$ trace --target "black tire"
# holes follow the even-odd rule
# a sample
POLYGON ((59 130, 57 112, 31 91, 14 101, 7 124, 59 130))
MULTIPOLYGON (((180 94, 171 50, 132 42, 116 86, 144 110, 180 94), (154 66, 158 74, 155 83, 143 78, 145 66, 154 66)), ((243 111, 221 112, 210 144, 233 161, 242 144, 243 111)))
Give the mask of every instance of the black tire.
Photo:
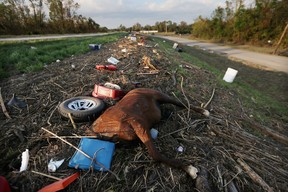
POLYGON ((85 96, 78 96, 80 97, 75 97, 68 99, 64 101, 59 105, 58 110, 62 117, 67 118, 69 118, 69 112, 74 120, 78 122, 81 121, 91 121, 97 118, 105 108, 105 105, 103 101, 97 98, 85 96))

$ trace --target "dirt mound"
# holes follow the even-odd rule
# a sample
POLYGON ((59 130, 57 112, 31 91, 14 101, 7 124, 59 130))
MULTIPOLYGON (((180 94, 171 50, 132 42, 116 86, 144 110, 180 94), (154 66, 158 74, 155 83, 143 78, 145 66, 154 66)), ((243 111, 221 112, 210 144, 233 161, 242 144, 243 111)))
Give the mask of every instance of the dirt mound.
MULTIPOLYGON (((8 108, 11 119, 7 119, 4 114, 0 112, 1 142, 2 149, 0 153, 1 157, 0 171, 8 180, 14 191, 36 191, 56 180, 35 173, 35 171, 60 178, 64 178, 77 171, 67 167, 68 163, 75 150, 60 140, 52 137, 40 128, 45 128, 60 136, 84 135, 92 122, 76 123, 77 129, 74 129, 69 120, 63 120, 57 110, 58 104, 68 98, 84 95, 90 95, 93 90, 94 85, 109 82, 120 85, 122 89, 128 91, 135 88, 135 82, 139 82, 141 87, 157 89, 171 96, 175 96, 187 105, 205 105, 210 98, 214 88, 216 90, 211 102, 207 107, 211 113, 211 118, 206 118, 198 115, 187 109, 180 109, 171 105, 162 105, 163 120, 153 127, 159 131, 159 136, 155 141, 157 148, 163 153, 168 156, 186 161, 203 170, 207 170, 207 180, 213 191, 231 190, 236 187, 239 191, 270 191, 270 187, 277 191, 285 191, 288 186, 288 161, 287 146, 252 130, 262 128, 273 127, 274 131, 287 134, 287 123, 276 114, 272 117, 274 121, 264 126, 255 121, 251 115, 250 109, 243 106, 241 98, 237 92, 219 85, 216 76, 210 72, 178 59, 180 53, 175 53, 175 58, 168 57, 167 51, 156 45, 162 41, 146 38, 146 47, 123 38, 113 44, 104 44, 99 51, 92 51, 84 55, 76 57, 72 56, 60 62, 49 65, 41 72, 33 74, 22 74, 5 80, 0 83, 3 98, 7 102, 14 94, 29 105, 23 109, 15 107, 8 108), (117 65, 118 71, 99 71, 95 69, 95 64, 105 64, 110 55, 120 60, 117 65), (29 170, 18 174, 21 161, 21 153, 29 148, 30 152, 29 170), (51 158, 58 159, 66 158, 64 164, 54 173, 48 173, 47 164, 51 158), (149 57, 151 63, 156 69, 143 64, 143 56, 149 57), (177 151, 178 146, 183 146, 184 152, 177 151), (257 180, 255 174, 264 180, 257 180)), ((66 191, 196 191, 196 183, 183 171, 171 168, 159 163, 152 161, 143 144, 135 142, 128 144, 117 144, 111 169, 120 179, 107 172, 83 171, 78 179, 67 187, 66 191)), ((77 147, 80 140, 76 138, 65 138, 77 147)), ((113 105, 116 101, 105 99, 106 107, 113 105)))

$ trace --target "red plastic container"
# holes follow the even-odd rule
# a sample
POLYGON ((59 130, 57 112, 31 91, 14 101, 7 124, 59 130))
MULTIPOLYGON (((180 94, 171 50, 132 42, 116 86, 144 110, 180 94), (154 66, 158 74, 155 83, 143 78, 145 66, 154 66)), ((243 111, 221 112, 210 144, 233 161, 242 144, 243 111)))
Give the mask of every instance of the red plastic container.
POLYGON ((99 70, 105 70, 116 71, 117 69, 117 67, 113 65, 96 65, 96 69, 99 70))
POLYGON ((110 87, 98 85, 95 84, 94 89, 93 93, 92 91, 92 96, 98 98, 103 98, 101 99, 107 98, 118 99, 122 98, 125 94, 121 89, 110 88, 110 87))

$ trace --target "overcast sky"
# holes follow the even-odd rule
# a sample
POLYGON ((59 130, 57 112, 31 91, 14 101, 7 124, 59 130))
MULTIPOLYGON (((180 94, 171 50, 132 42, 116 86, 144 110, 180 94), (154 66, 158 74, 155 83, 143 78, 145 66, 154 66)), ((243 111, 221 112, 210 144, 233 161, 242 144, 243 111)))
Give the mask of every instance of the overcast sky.
POLYGON ((139 22, 142 26, 149 25, 154 25, 156 21, 161 21, 170 20, 173 22, 180 23, 181 21, 185 21, 190 25, 200 14, 204 17, 210 17, 212 12, 219 6, 224 6, 226 0, 74 0, 74 2, 78 2, 80 4, 80 8, 76 13, 81 14, 86 17, 91 17, 95 22, 99 24, 103 27, 105 26, 109 28, 118 28, 121 24, 126 27, 130 27, 139 22))

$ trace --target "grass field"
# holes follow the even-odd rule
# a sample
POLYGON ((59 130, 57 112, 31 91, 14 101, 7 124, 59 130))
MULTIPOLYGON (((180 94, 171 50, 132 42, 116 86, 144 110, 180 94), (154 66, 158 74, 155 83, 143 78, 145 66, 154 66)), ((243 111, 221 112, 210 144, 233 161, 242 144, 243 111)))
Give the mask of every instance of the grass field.
POLYGON ((18 73, 24 73, 37 71, 42 70, 44 66, 56 61, 57 60, 61 60, 66 57, 70 57, 72 55, 79 55, 85 53, 89 51, 88 44, 99 44, 108 43, 116 40, 124 34, 114 34, 102 36, 93 37, 71 38, 61 39, 55 40, 34 40, 22 42, 15 41, 11 42, 0 42, 0 79, 10 76, 12 71, 18 73))

